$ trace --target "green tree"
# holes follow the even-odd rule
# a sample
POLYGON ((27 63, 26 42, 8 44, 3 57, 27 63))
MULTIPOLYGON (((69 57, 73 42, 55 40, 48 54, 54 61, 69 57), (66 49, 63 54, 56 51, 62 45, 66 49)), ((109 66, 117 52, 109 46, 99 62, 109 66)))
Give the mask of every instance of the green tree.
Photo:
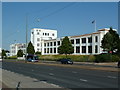
POLYGON ((58 53, 61 54, 65 54, 67 59, 67 54, 72 54, 74 52, 74 48, 69 40, 70 39, 66 36, 67 37, 63 38, 61 46, 58 47, 58 53))
POLYGON ((35 52, 36 55, 41 55, 41 52, 37 52, 39 51, 35 52))
POLYGON ((2 49, 2 59, 3 59, 7 56, 5 51, 6 50, 2 49))
POLYGON ((101 47, 105 50, 109 52, 109 51, 113 51, 112 52, 116 50, 118 50, 119 46, 118 43, 119 45, 119 36, 116 31, 112 29, 112 28, 111 26, 109 32, 107 32, 104 36, 102 42, 101 40, 102 46, 101 47))
POLYGON ((28 54, 34 54, 35 52, 33 44, 32 45, 31 40, 28 44, 27 51, 28 54))
POLYGON ((22 49, 18 50, 17 55, 17 57, 23 57, 23 55, 24 55, 22 50, 20 50, 22 49))

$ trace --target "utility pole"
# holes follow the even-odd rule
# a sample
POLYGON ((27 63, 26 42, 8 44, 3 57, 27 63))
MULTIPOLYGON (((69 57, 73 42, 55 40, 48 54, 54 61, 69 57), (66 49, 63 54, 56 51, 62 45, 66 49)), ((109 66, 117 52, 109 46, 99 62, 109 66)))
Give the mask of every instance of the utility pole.
POLYGON ((26 14, 26 52, 25 59, 25 63, 27 63, 27 46, 28 42, 27 44, 28 40, 28 14, 26 14))

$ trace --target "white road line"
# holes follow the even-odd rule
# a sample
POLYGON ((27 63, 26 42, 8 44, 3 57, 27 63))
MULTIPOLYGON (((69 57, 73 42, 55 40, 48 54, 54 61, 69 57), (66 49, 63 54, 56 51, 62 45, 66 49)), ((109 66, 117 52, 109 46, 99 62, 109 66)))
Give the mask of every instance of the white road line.
POLYGON ((81 81, 86 82, 89 80, 81 79, 80 78, 81 81))
POLYGON ((53 73, 49 73, 49 75, 53 76, 54 74, 53 73))
POLYGON ((72 71, 72 73, 76 73, 78 72, 72 71))
POLYGON ((32 71, 34 71, 33 68, 32 71))
POLYGON ((117 77, 112 76, 108 76, 106 77, 116 79, 117 77))

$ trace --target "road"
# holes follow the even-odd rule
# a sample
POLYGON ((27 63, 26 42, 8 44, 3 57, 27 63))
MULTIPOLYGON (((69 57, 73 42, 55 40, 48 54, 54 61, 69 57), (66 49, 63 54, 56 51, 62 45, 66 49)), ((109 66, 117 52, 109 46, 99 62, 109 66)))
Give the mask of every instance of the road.
MULTIPOLYGON (((25 75, 26 76, 30 76, 30 77, 38 79, 40 81, 45 81, 49 83, 52 83, 58 85, 62 87, 69 88, 118 88, 118 72, 111 72, 95 70, 90 70, 74 68, 61 67, 45 65, 31 64, 24 63, 10 62, 4 61, 2 64, 2 68, 10 71, 25 75)), ((4 81, 4 78, 3 79, 4 81)))

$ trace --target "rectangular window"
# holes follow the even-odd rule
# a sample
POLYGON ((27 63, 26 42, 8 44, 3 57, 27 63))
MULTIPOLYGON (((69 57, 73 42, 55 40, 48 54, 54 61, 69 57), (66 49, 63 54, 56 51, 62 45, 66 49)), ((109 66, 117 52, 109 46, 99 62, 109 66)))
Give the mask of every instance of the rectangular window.
POLYGON ((56 42, 54 42, 54 46, 56 46, 56 42))
POLYGON ((52 46, 52 42, 50 42, 50 46, 52 46))
POLYGON ((98 42, 98 36, 95 36, 95 42, 98 42))
POLYGON ((99 46, 95 45, 95 53, 98 53, 98 47, 99 46))
POLYGON ((80 39, 76 39, 76 44, 80 44, 80 39))
POLYGON ((47 53, 49 53, 49 48, 47 48, 47 53))
POLYGON ((44 53, 46 53, 46 48, 44 48, 44 53))
POLYGON ((52 53, 52 48, 50 48, 50 53, 52 53))
POLYGON ((92 46, 88 46, 88 53, 92 53, 92 46))
POLYGON ((86 53, 86 46, 82 46, 82 53, 86 53))
POLYGON ((44 43, 45 48, 46 47, 46 43, 44 43))
POLYGON ((38 44, 37 42, 37 46, 40 46, 39 42, 38 44))
POLYGON ((58 41, 57 44, 60 45, 60 41, 58 41))
POLYGON ((56 48, 54 48, 54 53, 56 53, 56 48))
POLYGON ((86 38, 82 38, 82 43, 86 43, 86 38))
POLYGON ((92 43, 92 37, 88 37, 88 43, 92 43))
POLYGON ((40 41, 40 38, 37 38, 37 41, 40 41))
POLYGON ((72 39, 71 42, 71 44, 74 44, 74 39, 72 39))
POLYGON ((76 53, 80 53, 80 46, 76 46, 76 53))

